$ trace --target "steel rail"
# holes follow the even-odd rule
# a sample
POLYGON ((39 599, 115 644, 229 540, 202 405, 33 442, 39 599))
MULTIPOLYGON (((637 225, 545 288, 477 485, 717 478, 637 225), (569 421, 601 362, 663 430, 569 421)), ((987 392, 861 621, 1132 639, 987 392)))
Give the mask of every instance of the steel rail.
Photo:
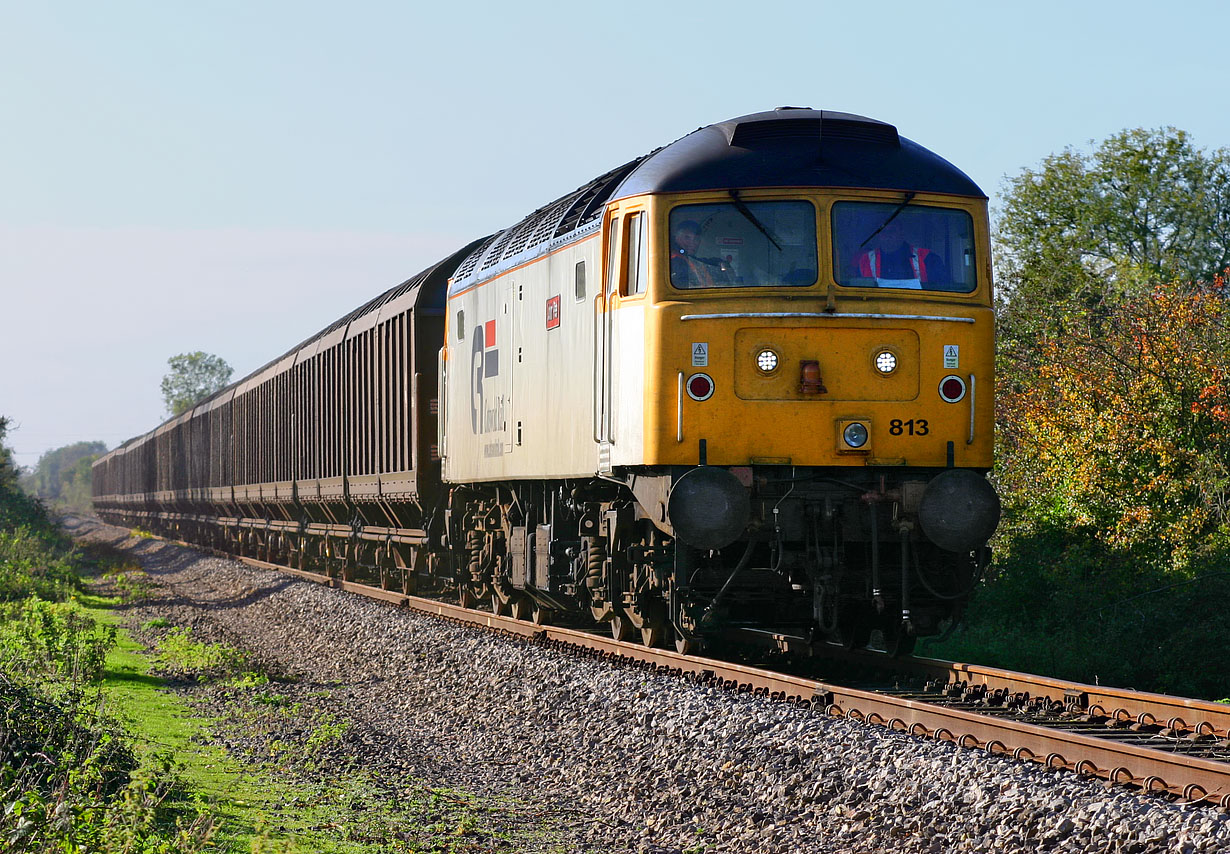
POLYGON ((1211 740, 1216 738, 1230 740, 1230 704, 1078 682, 981 665, 926 658, 916 658, 885 661, 883 656, 874 654, 857 657, 861 661, 912 673, 949 684, 975 686, 986 690, 1033 699, 1043 698, 1096 719, 1106 719, 1121 724, 1155 728, 1167 736, 1211 740))
MULTIPOLYGON (((332 576, 305 571, 248 557, 220 553, 247 564, 284 573, 423 613, 555 645, 716 682, 728 688, 819 708, 830 716, 849 718, 916 736, 984 750, 992 755, 1005 755, 1141 788, 1148 792, 1168 792, 1190 801, 1215 803, 1230 809, 1230 763, 1060 729, 1062 723, 1046 725, 973 712, 925 700, 836 685, 797 676, 615 640, 587 632, 532 623, 332 576)), ((909 665, 953 681, 1001 687, 1067 689, 1076 683, 985 667, 918 658, 909 665)), ((1201 709, 1218 704, 1085 685, 1094 689, 1090 696, 1106 702, 1169 702, 1168 708, 1201 709)), ((166 540, 199 551, 201 546, 170 539, 166 540)), ((1149 738, 1132 733, 1137 740, 1149 738)))
MULTIPOLYGON (((1002 692, 1006 695, 1034 700, 1045 699, 1093 718, 1113 720, 1118 724, 1154 727, 1166 736, 1211 740, 1215 738, 1230 741, 1230 704, 1084 683, 981 665, 920 657, 892 658, 875 651, 851 650, 826 644, 817 644, 807 647, 812 655, 853 663, 900 674, 907 674, 952 685, 974 686, 989 692, 1002 692)), ((786 642, 787 636, 769 634, 784 648, 795 648, 786 642)))

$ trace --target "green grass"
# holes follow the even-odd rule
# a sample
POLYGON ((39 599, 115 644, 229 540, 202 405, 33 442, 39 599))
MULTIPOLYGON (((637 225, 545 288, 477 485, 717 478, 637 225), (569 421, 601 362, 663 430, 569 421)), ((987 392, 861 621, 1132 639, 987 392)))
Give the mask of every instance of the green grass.
POLYGON ((516 801, 483 798, 357 767, 345 747, 349 721, 330 706, 328 691, 308 693, 262 674, 246 651, 203 641, 159 616, 145 621, 138 636, 126 629, 133 605, 149 598, 154 584, 127 552, 107 545, 74 546, 46 523, 11 533, 11 501, 0 493, 0 725, 17 734, 14 752, 0 763, 0 851, 125 851, 134 854, 196 854, 201 851, 350 854, 393 852, 566 851, 550 819, 516 801), (207 695, 219 719, 208 719, 190 697, 207 695), (244 753, 226 751, 222 738, 243 735, 244 753))
POLYGON ((252 675, 247 666, 248 656, 233 647, 222 644, 193 641, 191 628, 173 628, 159 640, 158 662, 165 668, 177 674, 192 676, 198 681, 207 681, 221 678, 230 681, 252 675))
MULTIPOLYGON (((486 800, 461 792, 431 788, 415 781, 389 781, 353 768, 336 778, 310 779, 317 753, 344 733, 348 723, 327 712, 309 712, 275 692, 252 693, 247 699, 249 706, 302 717, 311 724, 301 743, 276 745, 275 755, 267 761, 243 762, 209 742, 212 731, 227 722, 202 719, 184 699, 167 691, 165 682, 150 671, 171 661, 178 670, 221 682, 243 696, 246 690, 267 680, 246 670, 246 656, 230 647, 193 641, 188 630, 171 630, 155 652, 143 649, 122 626, 117 599, 84 596, 81 605, 95 620, 117 628, 117 643, 106 659, 104 689, 114 710, 135 735, 140 756, 170 755, 183 786, 182 802, 171 806, 185 812, 201 804, 217 821, 214 839, 219 851, 342 854, 368 854, 391 851, 449 854, 485 850, 566 850, 547 841, 553 834, 538 816, 521 814, 516 803, 486 800), (516 828, 512 833, 490 829, 510 823, 516 828)), ((230 723, 243 725, 245 712, 241 704, 230 723)))

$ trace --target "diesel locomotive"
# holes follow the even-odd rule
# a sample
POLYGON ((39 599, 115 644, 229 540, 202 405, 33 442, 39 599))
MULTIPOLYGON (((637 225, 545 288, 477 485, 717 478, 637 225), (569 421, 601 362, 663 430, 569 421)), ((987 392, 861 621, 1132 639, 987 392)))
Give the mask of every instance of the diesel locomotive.
POLYGON ((408 592, 446 586, 464 603, 542 622, 558 612, 578 612, 608 626, 615 637, 686 650, 729 635, 795 647, 876 645, 898 654, 957 620, 988 558, 986 544, 999 519, 999 500, 985 476, 993 461, 994 326, 986 195, 960 170, 882 122, 839 112, 783 107, 707 126, 597 178, 391 289, 246 378, 101 458, 94 466, 94 503, 102 518, 290 567, 408 592))

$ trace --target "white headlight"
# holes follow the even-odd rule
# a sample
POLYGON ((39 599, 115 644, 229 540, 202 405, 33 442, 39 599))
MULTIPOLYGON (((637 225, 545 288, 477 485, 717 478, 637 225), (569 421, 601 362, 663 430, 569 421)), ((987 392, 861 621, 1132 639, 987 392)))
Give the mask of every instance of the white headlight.
POLYGON ((867 427, 863 424, 855 422, 847 425, 843 432, 843 438, 846 444, 852 448, 858 448, 863 446, 867 442, 868 436, 868 432, 867 427))
POLYGON ((883 374, 890 374, 896 370, 897 366, 897 357, 891 351, 883 350, 877 354, 874 361, 876 369, 883 374))
POLYGON ((765 373, 770 373, 777 369, 779 362, 777 353, 770 349, 764 349, 757 354, 757 365, 760 370, 765 373))

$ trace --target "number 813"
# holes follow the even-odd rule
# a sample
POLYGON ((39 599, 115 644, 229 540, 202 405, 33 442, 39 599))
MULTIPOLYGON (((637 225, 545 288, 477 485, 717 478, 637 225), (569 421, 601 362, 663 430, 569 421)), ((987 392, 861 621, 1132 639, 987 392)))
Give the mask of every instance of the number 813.
POLYGON ((890 421, 890 434, 896 436, 902 435, 919 436, 924 436, 929 434, 928 420, 923 419, 912 419, 906 420, 894 419, 890 421))

